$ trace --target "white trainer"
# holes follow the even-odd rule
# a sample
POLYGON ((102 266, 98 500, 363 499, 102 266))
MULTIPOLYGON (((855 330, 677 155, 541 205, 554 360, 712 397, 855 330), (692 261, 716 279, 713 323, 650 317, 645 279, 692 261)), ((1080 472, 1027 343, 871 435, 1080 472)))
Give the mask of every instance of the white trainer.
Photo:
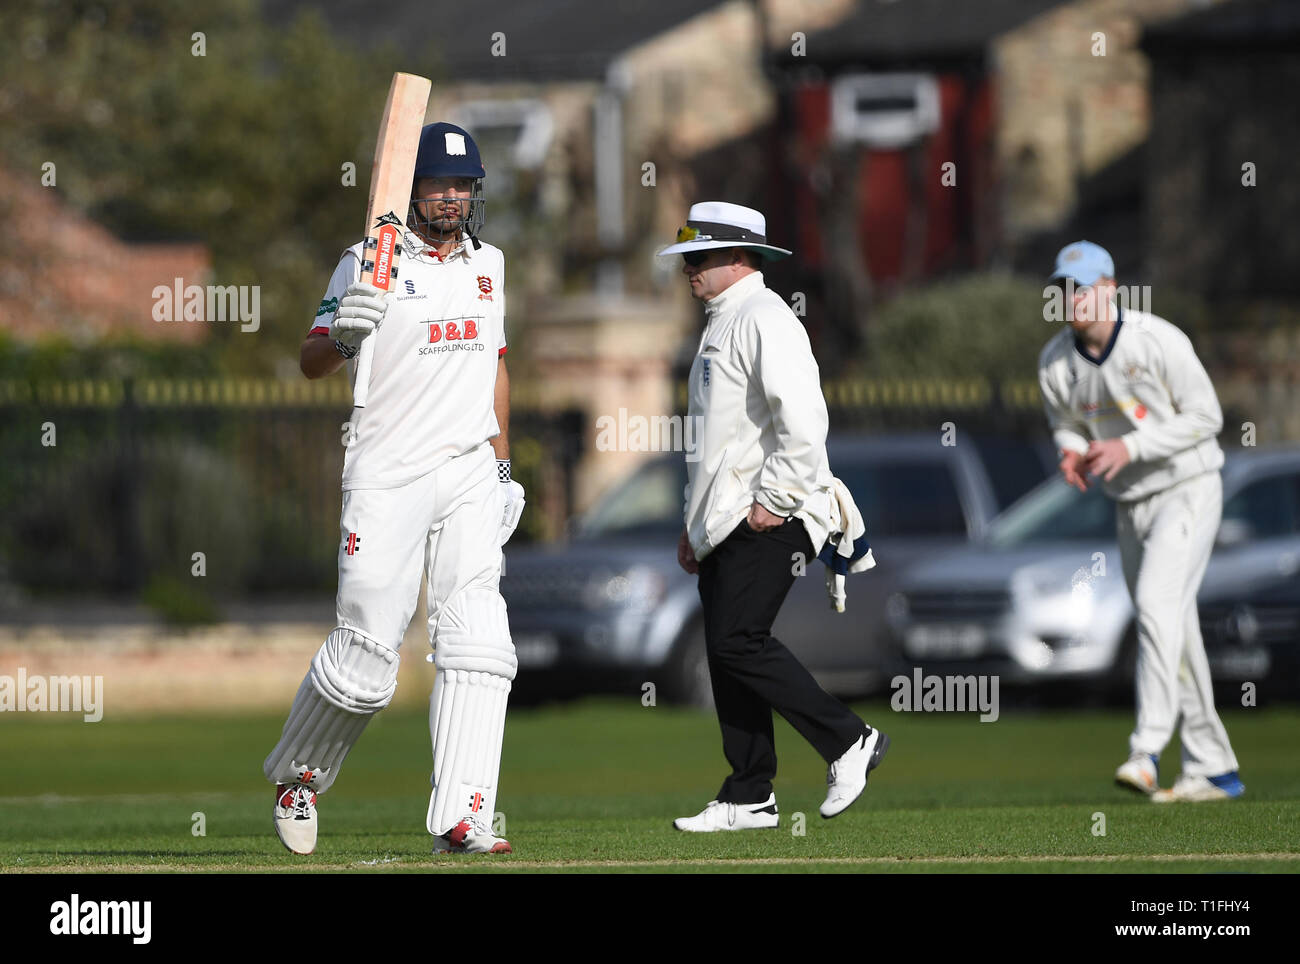
POLYGON ((861 737, 839 758, 829 765, 827 778, 828 788, 827 796, 820 808, 821 817, 828 819, 835 817, 855 802, 865 789, 870 771, 879 765, 890 745, 890 738, 877 728, 870 735, 861 737))
POLYGON ((316 845, 318 824, 316 806, 316 793, 301 783, 277 785, 273 817, 274 826, 278 837, 284 846, 293 853, 304 855, 312 853, 316 845))
POLYGON ((745 804, 725 803, 714 800, 709 802, 704 810, 694 816, 674 819, 674 829, 689 832, 710 832, 776 828, 779 823, 779 815, 774 792, 762 803, 745 804))
POLYGON ((1138 752, 1132 754, 1128 760, 1118 768, 1115 774, 1115 784, 1150 796, 1159 790, 1158 760, 1154 755, 1138 752))
POLYGON ((434 836, 433 853, 456 853, 473 854, 484 853, 503 854, 512 853, 512 847, 508 841, 492 834, 477 815, 466 815, 446 834, 434 836))
POLYGON ((1232 799, 1242 796, 1246 788, 1240 779, 1238 771, 1233 771, 1213 777, 1179 775, 1172 788, 1155 792, 1151 797, 1152 801, 1159 803, 1182 802, 1201 802, 1232 799))

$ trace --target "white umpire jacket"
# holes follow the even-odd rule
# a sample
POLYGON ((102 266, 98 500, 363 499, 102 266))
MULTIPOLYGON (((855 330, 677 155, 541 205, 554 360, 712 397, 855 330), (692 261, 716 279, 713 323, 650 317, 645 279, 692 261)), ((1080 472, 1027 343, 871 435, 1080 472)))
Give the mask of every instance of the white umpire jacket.
POLYGON ((804 327, 779 295, 766 288, 761 272, 749 274, 706 303, 707 321, 690 373, 688 417, 694 430, 694 447, 687 451, 688 482, 685 491, 685 526, 697 560, 704 558, 741 523, 755 500, 776 515, 801 519, 818 554, 832 532, 848 530, 851 536, 861 535, 862 524, 855 507, 845 514, 836 495, 825 446, 829 420, 816 365, 804 327), (846 514, 857 522, 840 523, 846 514))

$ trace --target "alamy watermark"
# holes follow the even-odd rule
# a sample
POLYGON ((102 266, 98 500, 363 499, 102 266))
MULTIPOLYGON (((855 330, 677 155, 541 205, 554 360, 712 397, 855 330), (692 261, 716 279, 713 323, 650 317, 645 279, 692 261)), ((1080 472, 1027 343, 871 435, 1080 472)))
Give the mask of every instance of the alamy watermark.
POLYGON ((26 667, 19 667, 16 676, 0 675, 0 712, 81 712, 85 722, 99 722, 103 715, 103 676, 58 676, 28 675, 26 667))
POLYGON ((130 936, 134 944, 149 944, 151 937, 152 901, 146 900, 99 901, 81 899, 79 894, 73 893, 68 901, 55 901, 50 906, 50 934, 60 936, 103 935, 119 935, 130 936))
POLYGON ((242 332, 256 332, 260 327, 260 286, 211 285, 203 286, 195 284, 185 285, 183 278, 175 277, 172 285, 156 285, 152 291, 154 302, 152 317, 157 322, 189 322, 202 321, 215 322, 238 321, 242 332))
MULTIPOLYGON (((1097 320, 1089 316, 1095 299, 1083 299, 1076 305, 1075 299, 1076 293, 1085 290, 1084 286, 1077 285, 1073 278, 1066 278, 1043 287, 1042 293, 1044 300, 1043 319, 1048 322, 1079 321, 1083 322, 1097 320)), ((1111 300, 1122 309, 1147 313, 1152 312, 1152 290, 1150 285, 1114 285, 1111 300)))
POLYGON ((629 415, 627 408, 619 408, 617 416, 601 415, 596 420, 597 435, 594 447, 600 452, 683 452, 688 463, 700 459, 698 443, 702 426, 702 416, 660 415, 629 415))
POLYGON ((893 677, 889 686, 894 691, 890 702, 892 710, 899 712, 980 712, 980 722, 995 722, 999 717, 999 676, 924 676, 918 666, 910 677, 901 675, 893 677))

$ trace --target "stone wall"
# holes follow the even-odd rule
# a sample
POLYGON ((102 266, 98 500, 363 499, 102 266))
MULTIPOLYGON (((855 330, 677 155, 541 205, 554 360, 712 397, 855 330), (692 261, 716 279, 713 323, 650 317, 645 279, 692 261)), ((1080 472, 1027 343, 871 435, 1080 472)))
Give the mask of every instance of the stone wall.
POLYGON ((1041 15, 993 42, 991 50, 998 106, 997 155, 1003 186, 1004 236, 1011 245, 1034 233, 1052 229, 1070 216, 1077 200, 1078 183, 1147 141, 1151 124, 1149 60, 1138 47, 1143 27, 1206 6, 1197 0, 1076 0, 1041 15))
POLYGON ((1296 172, 1296 158, 1300 151, 1300 128, 1296 123, 1296 91, 1300 89, 1300 64, 1294 52, 1245 51, 1238 53, 1212 51, 1190 63, 1175 56, 1157 59, 1152 91, 1154 118, 1147 154, 1147 201, 1144 220, 1150 281, 1193 291, 1211 300, 1287 297, 1300 293, 1300 237, 1294 228, 1300 217, 1300 179, 1296 172), (1253 165, 1254 187, 1243 183, 1248 173, 1247 164, 1253 165))

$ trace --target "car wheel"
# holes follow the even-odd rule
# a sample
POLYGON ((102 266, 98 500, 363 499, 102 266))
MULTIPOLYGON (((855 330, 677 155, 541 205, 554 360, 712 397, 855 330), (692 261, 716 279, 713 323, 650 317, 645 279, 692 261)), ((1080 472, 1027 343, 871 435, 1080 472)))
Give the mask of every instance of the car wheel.
POLYGON ((671 702, 709 710, 715 709, 704 637, 703 627, 697 625, 688 630, 678 642, 667 664, 666 695, 671 702))

